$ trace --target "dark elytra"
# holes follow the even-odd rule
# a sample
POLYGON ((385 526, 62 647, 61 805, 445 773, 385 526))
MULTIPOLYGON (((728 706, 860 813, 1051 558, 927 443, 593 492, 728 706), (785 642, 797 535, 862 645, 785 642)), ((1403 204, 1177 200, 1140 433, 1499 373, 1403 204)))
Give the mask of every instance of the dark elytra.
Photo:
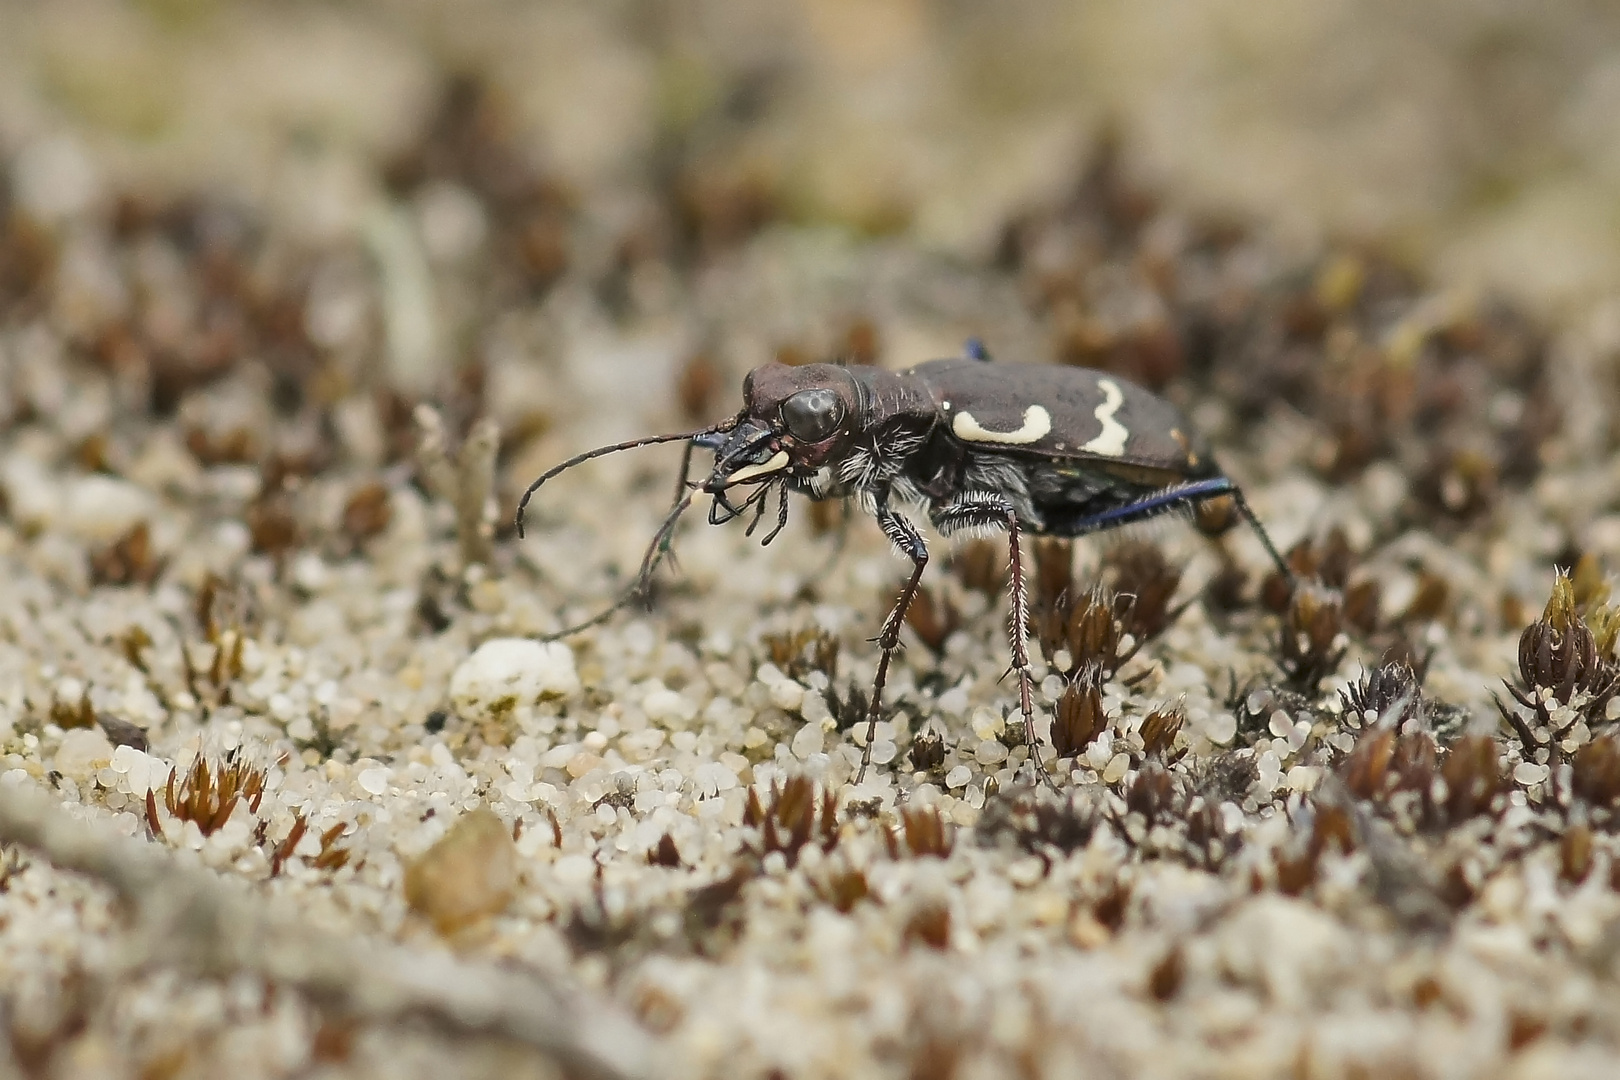
MULTIPOLYGON (((1036 771, 1049 782, 1035 747, 1032 680, 1025 637, 1029 609, 1019 544, 1021 533, 1073 537, 1220 500, 1248 521, 1286 578, 1293 577, 1236 485, 1224 474, 1178 410, 1166 400, 1111 373, 1071 367, 989 364, 981 348, 970 342, 967 359, 937 360, 900 372, 834 365, 766 365, 751 371, 744 381, 744 408, 732 418, 698 431, 650 437, 590 450, 558 465, 531 484, 517 507, 519 536, 528 499, 552 476, 587 460, 628 448, 682 440, 686 444, 675 502, 650 544, 636 582, 614 606, 557 637, 597 624, 644 589, 669 546, 677 520, 700 494, 711 498, 710 523, 721 523, 751 512, 750 535, 776 495, 776 520, 762 542, 769 544, 787 523, 789 491, 817 499, 855 497, 912 563, 912 573, 875 639, 881 650, 871 698, 866 750, 857 782, 864 778, 889 666, 929 556, 925 541, 900 507, 920 507, 943 536, 967 529, 1005 529, 1009 539, 1010 642, 1027 742, 1036 771), (693 448, 714 451, 715 467, 700 484, 688 480, 693 448)), ((1198 514, 1198 525, 1219 530, 1233 522, 1231 512, 1198 514)))

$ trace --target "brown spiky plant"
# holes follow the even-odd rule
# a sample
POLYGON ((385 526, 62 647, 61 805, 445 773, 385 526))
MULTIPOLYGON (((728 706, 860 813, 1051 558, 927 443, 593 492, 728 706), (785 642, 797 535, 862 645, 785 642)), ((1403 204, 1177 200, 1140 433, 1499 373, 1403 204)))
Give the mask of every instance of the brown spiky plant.
POLYGON ((250 812, 257 813, 264 793, 265 769, 248 761, 239 751, 233 750, 217 761, 200 752, 183 776, 171 769, 163 791, 163 802, 170 815, 178 820, 195 822, 204 836, 211 835, 227 822, 239 803, 245 799, 250 812))
POLYGON ((1282 623, 1277 644, 1278 661, 1286 679, 1294 688, 1306 693, 1314 693, 1321 680, 1335 671, 1346 653, 1345 621, 1342 594, 1336 590, 1304 580, 1293 590, 1282 623))
POLYGON ((1546 762, 1557 750, 1559 740, 1552 737, 1583 720, 1592 728, 1607 722, 1607 707, 1620 685, 1620 670, 1614 652, 1617 617, 1606 603, 1607 589, 1588 591, 1587 615, 1582 616, 1573 579, 1559 570, 1543 615, 1521 632, 1518 648, 1518 682, 1503 680, 1513 704, 1496 700, 1503 719, 1519 738, 1527 760, 1546 762), (1589 619, 1604 633, 1600 640, 1589 619))
POLYGON ((1182 575, 1157 546, 1143 542, 1122 542, 1111 549, 1103 560, 1100 579, 1083 589, 1075 584, 1072 569, 1072 542, 1065 540, 1040 540, 1035 545, 1036 570, 1029 628, 1049 663, 1057 663, 1061 651, 1069 657, 1061 672, 1071 680, 1086 666, 1100 667, 1109 679, 1139 652, 1143 645, 1161 635, 1181 610, 1170 605, 1182 575))
POLYGON ((760 859, 773 852, 782 852, 789 867, 796 866, 802 848, 813 841, 829 853, 837 844, 839 839, 836 800, 831 793, 818 794, 814 781, 804 775, 796 775, 783 782, 774 781, 765 798, 761 798, 757 787, 749 787, 742 824, 759 829, 759 843, 751 849, 760 859))

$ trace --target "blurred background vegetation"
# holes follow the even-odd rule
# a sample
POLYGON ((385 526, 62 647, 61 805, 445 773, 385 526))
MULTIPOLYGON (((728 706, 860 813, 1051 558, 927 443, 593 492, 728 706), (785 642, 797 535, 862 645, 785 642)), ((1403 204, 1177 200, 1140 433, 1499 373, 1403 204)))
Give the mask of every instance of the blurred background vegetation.
POLYGON ((0 6, 0 146, 13 154, 13 180, 42 213, 69 212, 100 184, 222 185, 284 212, 284 221, 323 237, 358 228, 369 203, 440 97, 446 73, 473 73, 500 90, 500 124, 591 221, 620 222, 673 170, 710 241, 763 216, 906 234, 927 247, 973 256, 991 251, 1010 212, 1062 190, 1099 131, 1117 131, 1129 167, 1190 206, 1258 215, 1287 238, 1377 239, 1458 285, 1503 285, 1538 304, 1587 306, 1620 284, 1620 8, 1594 0, 1519 4, 1496 0, 1324 0, 1303 5, 1236 0, 1001 0, 795 0, 765 4, 720 0, 356 0, 344 3, 234 3, 221 0, 8 0, 0 6))

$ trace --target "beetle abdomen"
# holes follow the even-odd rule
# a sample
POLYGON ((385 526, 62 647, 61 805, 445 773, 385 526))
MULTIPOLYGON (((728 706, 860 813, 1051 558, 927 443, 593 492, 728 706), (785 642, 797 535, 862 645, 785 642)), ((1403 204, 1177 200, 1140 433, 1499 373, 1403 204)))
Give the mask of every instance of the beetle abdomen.
POLYGON ((1164 399, 1112 373, 1051 365, 997 365, 968 360, 943 360, 922 364, 906 372, 929 387, 944 428, 968 451, 1009 451, 1148 467, 1180 476, 1199 475, 1207 470, 1205 459, 1179 410, 1164 399))

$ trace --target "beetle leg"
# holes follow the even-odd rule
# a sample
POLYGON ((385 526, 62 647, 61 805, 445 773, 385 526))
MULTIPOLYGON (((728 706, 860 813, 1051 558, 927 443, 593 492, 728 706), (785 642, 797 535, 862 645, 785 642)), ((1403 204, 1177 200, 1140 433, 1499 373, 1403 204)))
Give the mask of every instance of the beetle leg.
POLYGON ((650 598, 649 587, 654 573, 661 562, 667 558, 673 561, 672 543, 674 532, 680 518, 692 503, 695 493, 689 491, 673 506, 655 534, 644 555, 640 570, 636 578, 611 605, 590 618, 537 639, 543 641, 558 640, 604 622, 616 612, 627 606, 639 596, 650 598))
POLYGON ((1037 775, 1050 787, 1056 787, 1041 758, 1039 743, 1035 728, 1033 697, 1033 681, 1028 652, 1027 631, 1029 618, 1027 586, 1022 567, 1019 520, 1010 505, 1004 510, 1009 539, 1009 592, 1011 599, 1009 634, 1012 658, 1019 680, 1020 707, 1024 723, 1025 740, 1037 775))
POLYGON ((1277 566, 1291 590, 1296 586, 1297 582, 1291 568, 1274 545, 1269 535, 1237 486, 1233 485, 1229 490, 1240 513, 1253 529, 1267 552, 1277 566))
POLYGON ((1009 539, 1009 565, 1008 588, 1011 601, 1008 632, 1013 671, 1017 674, 1019 683, 1019 702, 1030 759, 1039 778, 1050 787, 1056 787, 1040 756, 1040 745, 1035 728, 1032 675, 1028 653, 1027 630, 1029 620, 1028 593, 1022 567, 1020 522, 1013 506, 998 494, 974 493, 931 512, 931 519, 944 535, 966 528, 1005 528, 1009 539))
POLYGON ((685 443, 675 489, 672 502, 672 507, 682 501, 690 484, 689 475, 695 441, 690 440, 685 443))
POLYGON ((1241 514, 1253 529, 1268 554, 1291 585, 1295 582, 1294 575, 1278 551, 1236 484, 1226 477, 1217 477, 1160 490, 1125 504, 1091 515, 1069 520, 1054 519, 1048 523, 1053 532, 1072 537, 1116 527, 1147 518, 1185 504, 1189 505, 1220 496, 1229 496, 1233 498, 1241 514))
POLYGON ((928 561, 928 553, 925 541, 913 525, 903 517, 890 511, 885 503, 880 502, 877 509, 877 521, 892 543, 913 562, 913 572, 884 622, 876 639, 880 652, 871 698, 866 743, 856 781, 857 786, 862 782, 870 762, 876 726, 881 714, 883 691, 892 657, 898 648, 905 617, 918 591, 920 580, 928 561))

